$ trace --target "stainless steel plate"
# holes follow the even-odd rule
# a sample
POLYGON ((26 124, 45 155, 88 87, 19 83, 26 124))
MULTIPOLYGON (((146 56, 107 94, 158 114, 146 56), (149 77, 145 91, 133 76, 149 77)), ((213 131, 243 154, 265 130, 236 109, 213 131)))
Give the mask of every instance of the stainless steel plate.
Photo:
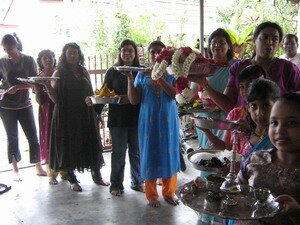
POLYGON ((115 69, 122 72, 122 71, 125 72, 139 71, 143 72, 148 71, 151 69, 149 68, 143 67, 139 67, 123 66, 114 66, 114 70, 115 69))
POLYGON ((35 83, 49 81, 54 81, 60 79, 60 77, 30 77, 26 78, 15 78, 18 80, 22 82, 31 83, 35 83))
POLYGON ((210 129, 230 130, 232 130, 238 126, 238 122, 236 121, 226 120, 222 120, 213 118, 199 117, 191 117, 192 120, 194 120, 196 127, 210 129))
MULTIPOLYGON (((225 150, 219 150, 205 149, 207 150, 202 149, 201 150, 197 150, 189 153, 187 156, 188 159, 194 168, 198 170, 203 171, 221 174, 225 174, 229 172, 229 164, 228 166, 218 167, 211 167, 201 166, 197 163, 202 159, 211 159, 212 157, 216 157, 222 162, 224 162, 224 159, 222 157, 224 156, 230 160, 231 160, 232 154, 231 156, 231 151, 225 150), (222 152, 224 153, 225 151, 225 154, 221 154, 222 152)), ((237 161, 239 161, 241 160, 241 156, 239 153, 237 156, 237 161)))
POLYGON ((234 200, 236 200, 239 204, 232 206, 225 205, 221 202, 226 196, 222 195, 222 198, 212 198, 209 194, 207 189, 205 185, 202 185, 198 188, 196 188, 192 181, 177 188, 176 194, 183 204, 187 206, 196 211, 219 217, 226 219, 242 220, 257 219, 272 217, 280 211, 281 207, 279 203, 275 202, 275 199, 272 194, 269 197, 265 204, 265 206, 260 208, 255 206, 256 199, 255 198, 251 187, 247 185, 241 185, 241 192, 233 196, 234 200))
POLYGON ((94 96, 90 96, 91 99, 93 104, 119 104, 120 100, 120 97, 106 97, 94 96))

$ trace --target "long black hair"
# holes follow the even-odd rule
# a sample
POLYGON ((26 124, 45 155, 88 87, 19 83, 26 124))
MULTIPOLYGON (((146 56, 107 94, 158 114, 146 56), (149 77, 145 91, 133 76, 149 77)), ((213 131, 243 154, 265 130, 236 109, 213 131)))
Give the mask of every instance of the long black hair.
POLYGON ((65 44, 62 50, 61 56, 59 57, 58 64, 58 68, 68 67, 68 63, 66 57, 66 52, 68 49, 69 48, 73 48, 77 50, 78 50, 79 58, 78 66, 79 65, 84 66, 84 56, 81 50, 79 45, 74 42, 69 43, 65 44))

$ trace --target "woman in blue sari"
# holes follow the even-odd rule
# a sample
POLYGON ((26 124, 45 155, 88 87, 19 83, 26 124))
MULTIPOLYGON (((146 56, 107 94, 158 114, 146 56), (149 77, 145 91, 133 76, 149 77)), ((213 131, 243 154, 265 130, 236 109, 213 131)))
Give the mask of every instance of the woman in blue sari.
MULTIPOLYGON (((208 49, 210 57, 216 61, 224 62, 224 61, 228 62, 228 67, 222 67, 216 71, 213 75, 207 78, 207 80, 210 86, 217 91, 223 93, 226 86, 228 80, 229 70, 230 66, 237 61, 233 59, 232 43, 230 38, 227 32, 224 29, 220 28, 213 32, 210 36, 208 40, 208 49)), ((212 144, 208 140, 206 136, 201 130, 197 128, 197 132, 199 144, 199 148, 200 147, 204 149, 213 148, 212 144)), ((214 113, 199 113, 198 116, 205 117, 221 119, 225 119, 227 114, 222 111, 214 113)), ((213 134, 222 139, 223 133, 221 130, 212 129, 213 134)), ((199 86, 199 91, 204 99, 205 96, 205 87, 199 86)))

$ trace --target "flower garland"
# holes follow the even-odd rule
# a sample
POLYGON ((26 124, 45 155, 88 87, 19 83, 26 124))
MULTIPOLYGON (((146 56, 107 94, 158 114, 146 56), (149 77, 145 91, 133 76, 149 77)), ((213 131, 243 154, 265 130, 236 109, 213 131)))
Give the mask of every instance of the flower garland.
POLYGON ((172 57, 172 68, 174 75, 176 79, 181 76, 186 77, 188 76, 191 65, 197 57, 197 54, 189 47, 182 47, 175 51, 175 52, 172 57), (186 56, 186 57, 183 63, 181 65, 180 60, 183 55, 186 56))
POLYGON ((186 104, 188 104, 194 102, 195 97, 193 92, 189 87, 189 81, 186 79, 188 78, 178 77, 180 78, 176 79, 175 84, 176 94, 175 98, 177 103, 182 106, 186 104))
POLYGON ((165 47, 167 48, 162 49, 162 50, 158 56, 157 54, 155 61, 156 61, 152 71, 151 78, 154 80, 158 80, 165 72, 168 66, 171 64, 172 60, 172 55, 173 55, 175 51, 174 47, 170 46, 165 47))

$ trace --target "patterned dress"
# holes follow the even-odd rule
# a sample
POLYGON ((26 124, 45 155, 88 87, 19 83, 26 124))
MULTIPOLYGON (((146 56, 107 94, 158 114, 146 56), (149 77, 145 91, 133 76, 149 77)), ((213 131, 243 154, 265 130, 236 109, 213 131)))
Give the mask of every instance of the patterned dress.
MULTIPOLYGON (((275 197, 282 194, 286 194, 290 195, 300 202, 300 166, 294 169, 288 168, 283 168, 277 165, 272 162, 272 157, 275 153, 276 149, 270 149, 272 150, 259 151, 254 153, 249 157, 247 162, 246 171, 240 171, 238 175, 238 179, 240 183, 245 183, 256 188, 268 188, 275 197)), ((293 224, 287 216, 278 214, 271 219, 266 220, 262 221, 255 220, 249 221, 237 221, 237 225, 254 225, 258 224, 279 225, 291 225, 293 224)))
POLYGON ((39 107, 39 128, 40 148, 40 155, 41 161, 42 161, 48 164, 49 160, 49 148, 50 140, 51 124, 53 111, 54 105, 53 101, 49 98, 48 94, 43 89, 41 94, 42 96, 43 102, 39 107))

